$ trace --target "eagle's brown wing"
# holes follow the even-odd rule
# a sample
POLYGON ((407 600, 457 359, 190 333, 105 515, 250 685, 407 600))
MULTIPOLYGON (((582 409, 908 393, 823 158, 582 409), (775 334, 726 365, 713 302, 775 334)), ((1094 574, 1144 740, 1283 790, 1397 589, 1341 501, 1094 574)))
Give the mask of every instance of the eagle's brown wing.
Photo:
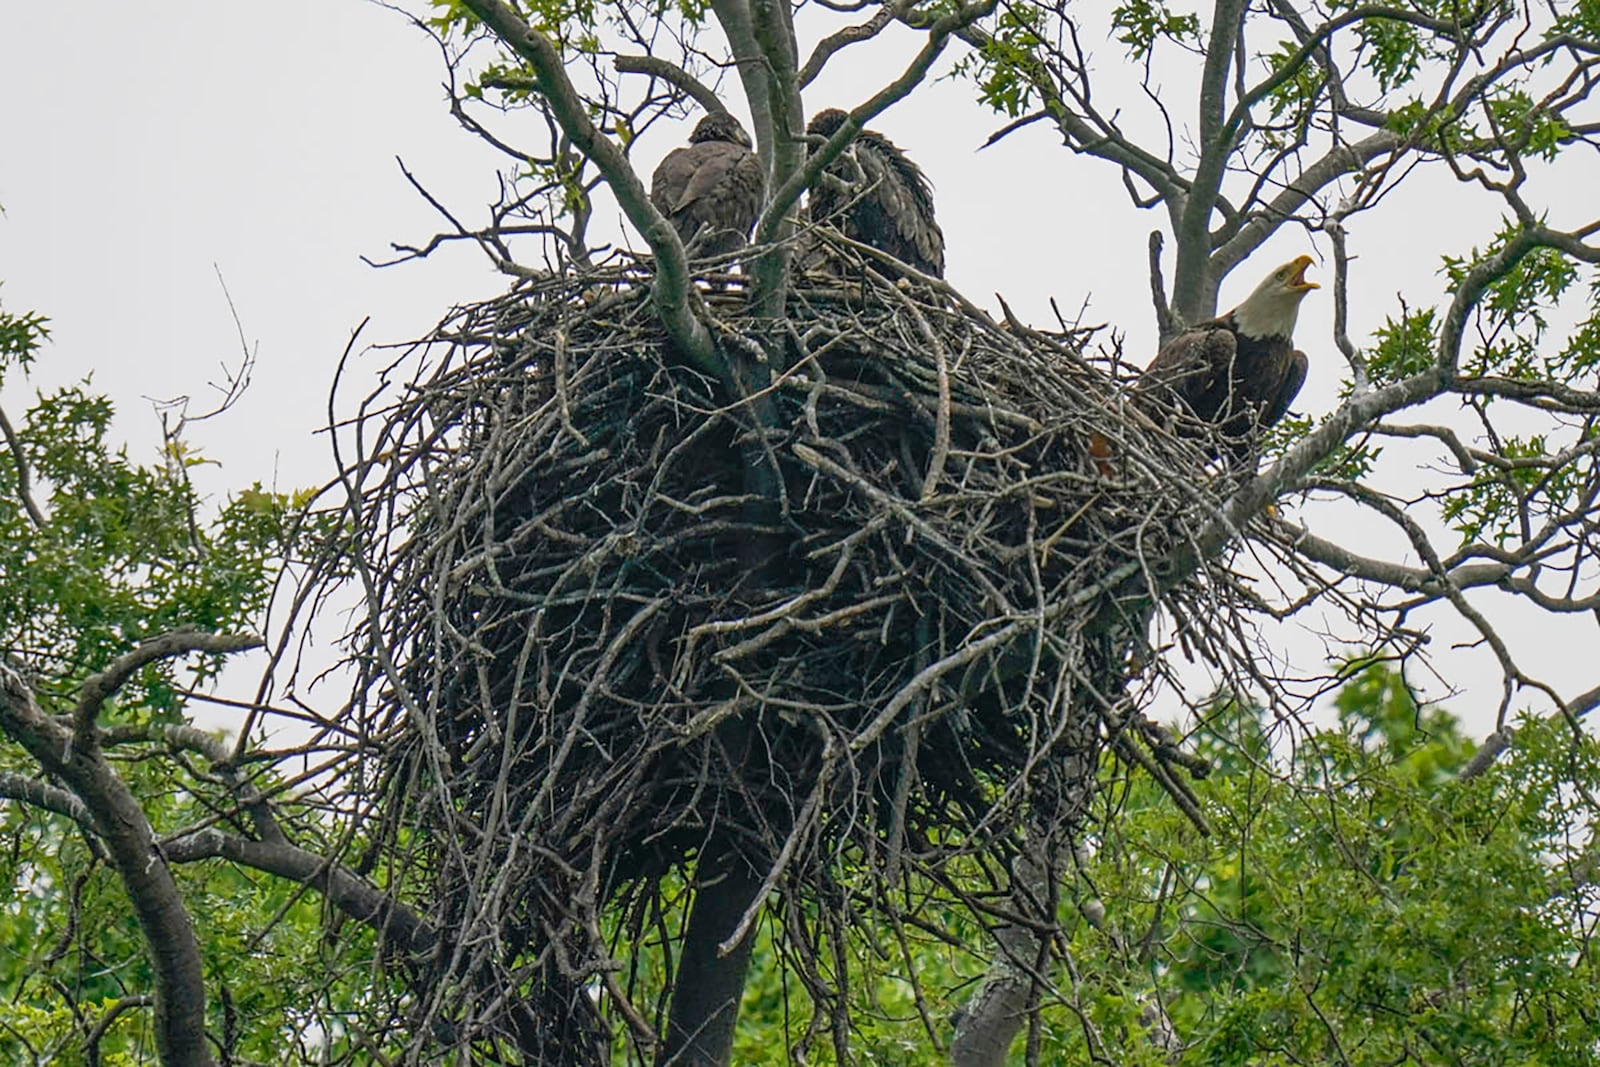
POLYGON ((671 218, 694 176, 698 166, 698 160, 692 146, 676 148, 665 156, 652 174, 650 197, 653 205, 664 215, 671 218))
POLYGON ((1274 389, 1264 400, 1260 422, 1263 427, 1273 426, 1286 414, 1290 405, 1304 384, 1308 371, 1308 356, 1296 349, 1287 353, 1282 365, 1279 380, 1274 389))
POLYGON ((942 277, 945 265, 944 236, 935 218, 931 187, 921 169, 888 139, 869 130, 858 136, 857 157, 869 187, 856 210, 861 239, 925 273, 942 277))
POLYGON ((688 242, 704 229, 702 252, 712 256, 742 247, 759 213, 764 192, 764 173, 758 158, 743 146, 725 141, 706 141, 676 149, 665 157, 652 176, 651 202, 673 222, 681 240, 688 242))
POLYGON ((1195 326, 1174 338, 1163 347, 1134 385, 1134 394, 1170 407, 1180 404, 1200 420, 1211 422, 1230 404, 1230 372, 1236 355, 1236 334, 1222 323, 1214 321, 1195 326))

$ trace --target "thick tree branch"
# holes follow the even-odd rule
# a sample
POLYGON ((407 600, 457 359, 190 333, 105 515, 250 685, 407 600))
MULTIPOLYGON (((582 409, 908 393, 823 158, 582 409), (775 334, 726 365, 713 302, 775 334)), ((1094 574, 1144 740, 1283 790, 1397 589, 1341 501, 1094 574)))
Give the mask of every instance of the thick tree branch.
MULTIPOLYGON (((791 7, 787 0, 751 0, 752 32, 765 61, 768 112, 773 126, 772 154, 767 187, 784 187, 805 161, 804 120, 796 70, 797 58, 791 7)), ((754 305, 760 315, 775 318, 782 316, 787 293, 793 222, 791 215, 792 202, 776 210, 773 201, 758 221, 756 243, 761 249, 751 266, 754 282, 754 305)))
POLYGON ((1198 99, 1198 119, 1200 140, 1204 150, 1220 146, 1219 139, 1222 130, 1228 80, 1247 5, 1244 0, 1214 0, 1210 30, 1198 99))
POLYGON ((178 629, 147 640, 86 680, 79 690, 79 698, 72 714, 76 742, 85 745, 94 745, 94 723, 105 701, 125 684, 138 670, 156 661, 192 652, 229 653, 262 647, 265 641, 255 634, 213 634, 191 629, 178 629))
POLYGON ((1470 759, 1457 774, 1458 780, 1470 780, 1483 774, 1496 762, 1501 755, 1512 747, 1515 731, 1502 731, 1496 730, 1486 737, 1470 759))
POLYGON ((1219 198, 1222 182, 1236 146, 1238 128, 1224 128, 1223 117, 1228 80, 1235 48, 1239 43, 1247 5, 1243 0, 1216 0, 1199 94, 1199 156, 1185 198, 1168 201, 1176 244, 1172 288, 1173 310, 1178 318, 1189 324, 1212 315, 1221 276, 1210 267, 1210 218, 1219 198))
POLYGON ((1501 563, 1468 564, 1445 569, 1443 573, 1360 554, 1337 542, 1320 537, 1307 529, 1279 519, 1273 524, 1285 546, 1308 559, 1355 578, 1374 582, 1423 597, 1430 601, 1444 597, 1446 582, 1459 590, 1501 585, 1513 570, 1512 565, 1501 563))
POLYGON ((771 75, 767 69, 754 30, 749 0, 712 0, 711 9, 728 41, 750 111, 757 152, 770 177, 775 151, 774 121, 770 103, 772 97, 768 82, 771 75))
POLYGON ((200 951, 187 911, 143 809, 122 780, 93 747, 74 743, 74 735, 40 709, 24 680, 7 665, 0 663, 0 729, 24 747, 47 773, 65 783, 84 805, 132 904, 144 937, 155 984, 155 1039, 162 1062, 170 1067, 210 1067, 214 1063, 205 1032, 205 991, 200 951))
POLYGON ((613 60, 615 69, 620 73, 630 73, 643 74, 666 81, 696 101, 706 113, 727 113, 728 109, 723 101, 707 86, 681 67, 653 56, 623 55, 618 53, 613 60))
POLYGON ((69 818, 90 832, 94 831, 92 816, 88 808, 72 793, 39 780, 10 772, 0 772, 0 797, 11 799, 69 818))
POLYGON ((419 915, 378 887, 331 859, 284 841, 254 841, 210 827, 198 831, 182 834, 163 842, 162 851, 170 863, 185 863, 208 859, 223 859, 315 889, 343 914, 376 930, 387 941, 410 955, 426 955, 438 945, 438 933, 419 915))
POLYGON ((686 252, 673 227, 652 205, 645 187, 619 148, 590 121, 585 103, 566 74, 562 58, 551 41, 525 21, 511 6, 501 0, 463 0, 464 6, 531 67, 553 115, 579 152, 592 161, 607 181, 625 215, 643 237, 654 255, 656 271, 654 291, 655 308, 673 341, 695 365, 721 380, 728 380, 729 372, 707 327, 691 308, 692 286, 686 252))
POLYGON ((1070 857, 1071 846, 1059 826, 1044 826, 1038 818, 1011 865, 1011 883, 1007 895, 1011 919, 995 927, 992 932, 996 953, 979 988, 957 1013, 950 1051, 952 1067, 1004 1067, 1011 1044, 1027 1021, 1041 990, 1049 985, 1046 970, 1057 882, 1070 857))
POLYGON ((755 939, 753 930, 748 930, 724 953, 718 949, 721 942, 734 935, 746 908, 759 905, 762 883, 737 851, 720 838, 708 845, 697 862, 695 896, 677 965, 665 1036, 657 1054, 656 1067, 724 1067, 730 1060, 740 1001, 755 939))

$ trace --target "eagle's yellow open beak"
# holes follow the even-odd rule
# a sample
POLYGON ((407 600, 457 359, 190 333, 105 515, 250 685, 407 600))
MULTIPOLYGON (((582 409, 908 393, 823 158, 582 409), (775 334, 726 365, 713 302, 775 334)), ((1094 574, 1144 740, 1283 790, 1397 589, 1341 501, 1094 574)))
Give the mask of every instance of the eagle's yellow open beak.
POLYGON ((1302 255, 1290 262, 1293 270, 1286 283, 1288 288, 1295 291, 1308 291, 1312 289, 1320 288, 1318 283, 1308 280, 1304 277, 1306 269, 1313 263, 1312 256, 1302 255))

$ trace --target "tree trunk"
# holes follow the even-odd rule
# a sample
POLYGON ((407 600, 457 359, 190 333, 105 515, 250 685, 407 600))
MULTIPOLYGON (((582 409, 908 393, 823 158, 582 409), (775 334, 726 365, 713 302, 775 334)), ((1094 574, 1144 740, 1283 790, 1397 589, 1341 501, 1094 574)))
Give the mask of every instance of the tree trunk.
MULTIPOLYGON (((1040 956, 1041 940, 1039 933, 1030 926, 1006 925, 995 929, 996 954, 980 990, 962 1007, 951 1044, 951 1061, 954 1067, 1004 1067, 1008 1049, 1027 1020, 1034 995, 1033 971, 1040 956)), ((1041 853, 1052 845, 1049 837, 1021 853, 1014 862, 1010 908, 1017 914, 1044 924, 1049 921, 1050 873, 1054 865, 1041 853)))
POLYGON ((755 926, 725 955, 719 955, 719 944, 733 932, 761 889, 761 880, 740 855, 722 838, 713 838, 697 865, 695 894, 674 982, 666 1035, 655 1062, 660 1067, 723 1067, 730 1062, 737 1013, 751 958, 755 926))

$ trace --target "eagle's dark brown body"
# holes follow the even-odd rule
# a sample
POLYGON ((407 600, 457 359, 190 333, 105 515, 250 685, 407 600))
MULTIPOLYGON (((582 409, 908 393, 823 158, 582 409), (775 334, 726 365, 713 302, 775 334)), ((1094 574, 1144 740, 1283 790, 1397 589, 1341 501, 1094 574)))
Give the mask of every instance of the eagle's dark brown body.
MULTIPOLYGON (((833 180, 820 182, 810 192, 809 215, 813 222, 830 222, 848 237, 886 253, 924 274, 943 277, 945 262, 945 238, 935 218, 931 185, 921 169, 887 138, 871 129, 858 132, 849 149, 824 172, 833 180)), ((843 111, 829 108, 813 117, 806 132, 821 137, 832 137, 849 116, 843 111)))
POLYGON ((1242 440, 1280 420, 1305 381, 1309 362, 1288 337, 1252 338, 1240 333, 1230 314, 1194 326, 1165 345, 1135 385, 1136 394, 1179 402, 1198 419, 1215 425, 1223 437, 1242 440))
POLYGON ((652 176, 651 201, 659 211, 671 221, 681 240, 698 256, 708 257, 726 254, 744 246, 761 209, 765 192, 765 175, 761 163, 751 151, 749 138, 736 119, 725 113, 711 113, 698 123, 688 145, 674 150, 663 159, 652 176))
POLYGON ((1281 420, 1307 377, 1308 358, 1294 347, 1292 333, 1301 298, 1317 284, 1305 281, 1304 272, 1311 258, 1302 256, 1271 273, 1239 308, 1190 328, 1166 344, 1132 388, 1135 398, 1155 401, 1164 408, 1181 410, 1214 427, 1218 443, 1212 450, 1219 458, 1223 451, 1242 459, 1257 447, 1261 431, 1281 420))

